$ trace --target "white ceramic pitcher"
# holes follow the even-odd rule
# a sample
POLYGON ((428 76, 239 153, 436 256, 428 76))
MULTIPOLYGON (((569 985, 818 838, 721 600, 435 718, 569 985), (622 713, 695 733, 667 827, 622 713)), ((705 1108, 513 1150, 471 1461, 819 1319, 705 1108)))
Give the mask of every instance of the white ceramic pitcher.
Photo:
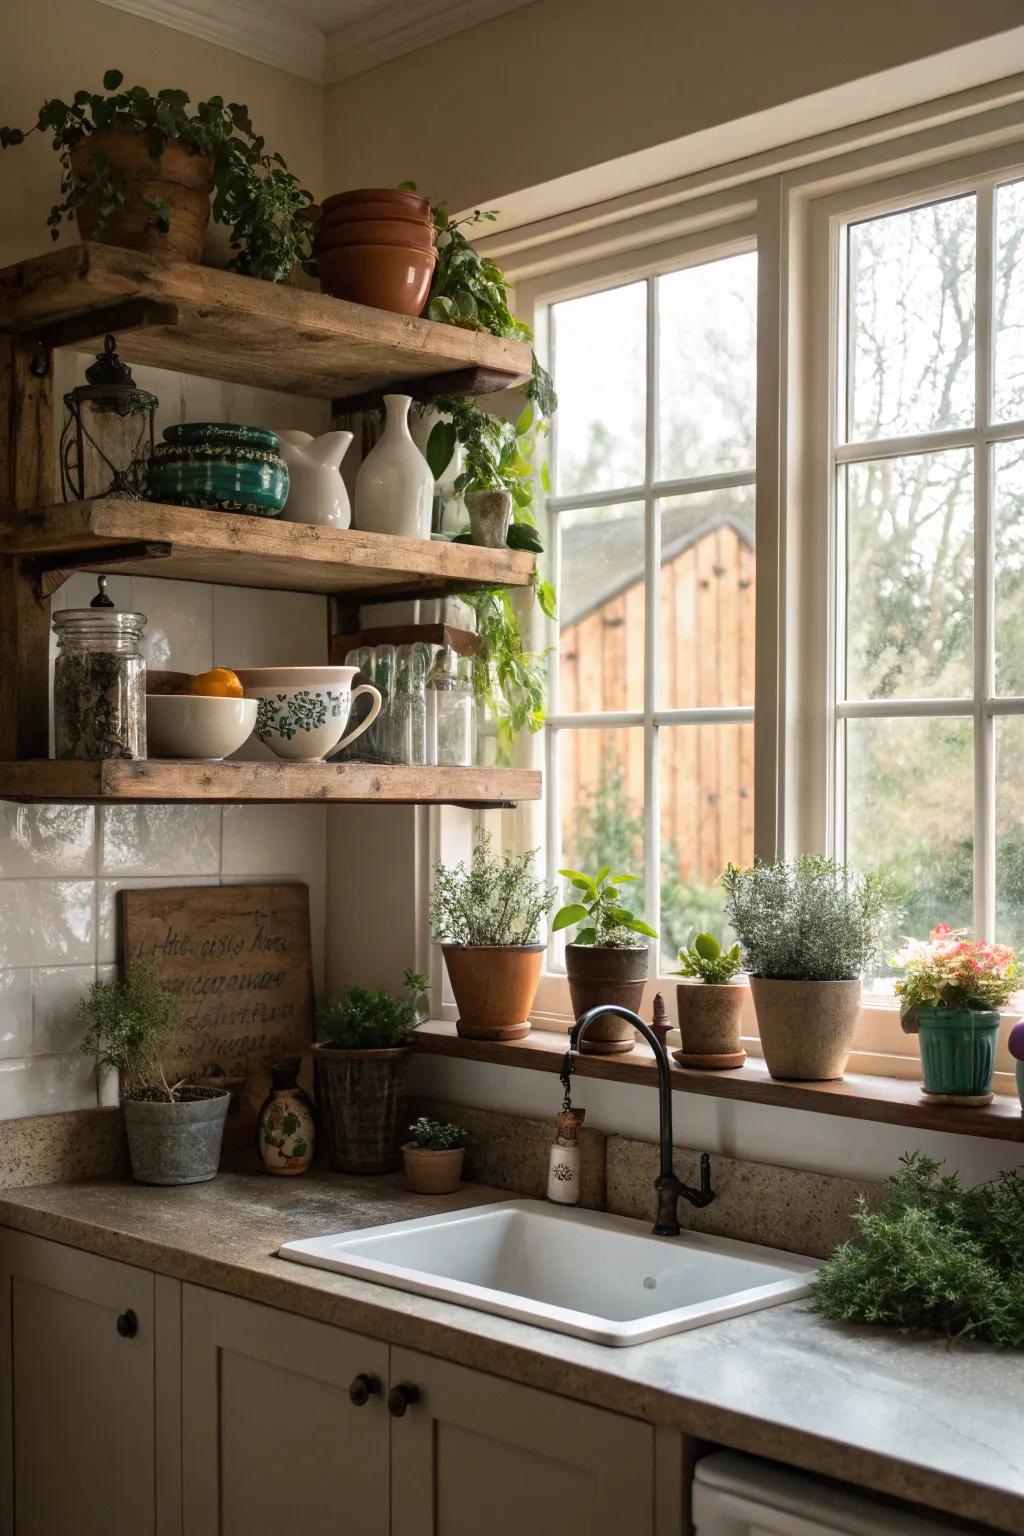
POLYGON ((341 474, 341 464, 354 436, 348 431, 330 431, 315 437, 305 431, 287 430, 278 433, 280 455, 288 467, 291 485, 281 520, 345 529, 351 525, 351 507, 348 492, 341 474))

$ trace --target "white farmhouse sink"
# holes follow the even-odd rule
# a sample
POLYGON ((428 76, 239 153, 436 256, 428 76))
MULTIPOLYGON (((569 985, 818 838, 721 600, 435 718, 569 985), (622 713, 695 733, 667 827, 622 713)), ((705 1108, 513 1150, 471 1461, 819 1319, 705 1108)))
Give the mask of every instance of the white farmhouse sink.
POLYGON ((806 1296, 818 1262, 775 1249, 689 1232, 674 1238, 654 1237, 646 1223, 527 1200, 513 1201, 323 1237, 285 1243, 278 1256, 615 1346, 638 1343, 806 1296))

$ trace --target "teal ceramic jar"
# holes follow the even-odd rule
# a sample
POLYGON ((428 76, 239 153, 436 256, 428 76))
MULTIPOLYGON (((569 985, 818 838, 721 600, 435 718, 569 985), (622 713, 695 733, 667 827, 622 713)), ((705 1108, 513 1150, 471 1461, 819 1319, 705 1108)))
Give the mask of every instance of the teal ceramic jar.
POLYGON ((986 1100, 992 1097, 991 1086, 995 1063, 1000 1016, 997 1010, 934 1007, 920 1009, 916 1017, 916 1031, 919 1037, 924 1093, 959 1099, 986 1100))
POLYGON ((279 440, 275 432, 229 423, 187 423, 165 429, 163 443, 157 447, 148 472, 148 494, 151 500, 175 505, 243 513, 258 516, 278 516, 286 503, 289 487, 289 471, 278 453, 279 440))

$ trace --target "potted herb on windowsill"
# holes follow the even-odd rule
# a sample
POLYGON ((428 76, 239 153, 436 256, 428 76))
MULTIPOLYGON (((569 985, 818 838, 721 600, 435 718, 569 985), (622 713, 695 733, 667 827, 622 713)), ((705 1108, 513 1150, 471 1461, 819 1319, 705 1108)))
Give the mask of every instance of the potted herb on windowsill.
POLYGON ((822 856, 805 856, 789 862, 761 863, 742 869, 730 863, 723 876, 727 920, 739 939, 749 979, 766 1066, 773 1078, 800 1081, 834 1080, 844 1075, 860 1006, 862 973, 880 951, 891 916, 885 885, 878 876, 860 874, 822 856))
POLYGON ((412 1038, 418 1025, 416 998, 401 999, 382 989, 375 992, 355 985, 337 999, 320 1007, 317 1023, 318 1040, 313 1048, 315 1084, 331 1168, 338 1172, 360 1174, 389 1172, 401 1163, 400 1135, 407 1118, 407 1070, 412 1038))
POLYGON ((492 855, 490 834, 478 833, 469 865, 435 866, 429 913, 434 942, 440 942, 459 1013, 457 1032, 468 1039, 515 1040, 529 1033, 529 1016, 539 981, 545 945, 539 941, 540 924, 554 901, 554 890, 533 874, 534 853, 492 855))
POLYGON ((712 934, 704 932, 697 935, 690 947, 679 950, 680 969, 676 974, 688 979, 677 984, 677 1008, 682 1047, 672 1054, 681 1065, 709 1069, 727 1069, 741 1067, 747 1057, 741 1043, 741 1014, 747 991, 746 983, 734 980, 741 967, 740 945, 736 942, 726 951, 712 934))
POLYGON ((1020 985, 1021 976, 1012 948, 970 940, 963 931, 952 931, 945 923, 934 927, 927 942, 910 939, 892 961, 907 973, 895 989, 901 1005, 901 1023, 905 1032, 919 1035, 924 1095, 939 1103, 978 1105, 990 1102, 1001 1007, 1008 1003, 1020 985))
POLYGON ((411 1192, 425 1194, 446 1194, 455 1191, 461 1182, 467 1135, 463 1128, 452 1123, 421 1117, 409 1127, 410 1139, 402 1148, 406 1184, 411 1192))
MULTIPOLYGON (((657 938, 655 930, 626 905, 618 886, 637 882, 638 876, 626 873, 613 874, 608 864, 593 876, 569 868, 558 871, 579 894, 578 899, 560 908, 551 927, 554 933, 577 924, 575 939, 566 946, 565 955, 572 1008, 575 1018, 601 1003, 615 1003, 639 1012, 650 961, 646 940, 657 938)), ((636 1034, 627 1021, 610 1017, 596 1021, 588 1030, 580 1046, 584 1053, 602 1055, 627 1053, 635 1048, 636 1034)))
POLYGON ((162 986, 151 967, 137 962, 120 981, 95 981, 78 1007, 78 1017, 85 1027, 81 1050, 95 1061, 97 1073, 106 1068, 119 1072, 121 1106, 125 1121, 132 1175, 139 1182, 156 1185, 180 1185, 212 1180, 217 1173, 224 1125, 231 1097, 226 1090, 168 1080, 161 1058, 180 1013, 180 1003, 162 986))

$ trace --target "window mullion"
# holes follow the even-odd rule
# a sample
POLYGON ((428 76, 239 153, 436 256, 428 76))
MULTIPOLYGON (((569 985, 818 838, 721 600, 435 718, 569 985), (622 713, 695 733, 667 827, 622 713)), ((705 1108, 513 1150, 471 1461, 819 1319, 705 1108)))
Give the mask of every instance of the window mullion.
POLYGON ((652 489, 658 472, 657 453, 659 402, 658 313, 659 286, 657 276, 647 278, 645 454, 644 485, 645 549, 644 746, 644 836, 645 910, 649 922, 660 931, 660 796, 657 729, 654 718, 659 692, 660 534, 659 508, 652 489))
MULTIPOLYGON (((995 725, 987 704, 994 691, 994 547, 992 493, 992 449, 984 439, 977 444, 974 454, 974 545, 975 567, 974 594, 974 761, 975 792, 974 827, 974 927, 979 937, 994 938, 995 902, 995 725)), ((980 436, 986 432, 992 420, 994 244, 994 191, 991 183, 977 189, 975 357, 976 371, 976 424, 980 436)))

